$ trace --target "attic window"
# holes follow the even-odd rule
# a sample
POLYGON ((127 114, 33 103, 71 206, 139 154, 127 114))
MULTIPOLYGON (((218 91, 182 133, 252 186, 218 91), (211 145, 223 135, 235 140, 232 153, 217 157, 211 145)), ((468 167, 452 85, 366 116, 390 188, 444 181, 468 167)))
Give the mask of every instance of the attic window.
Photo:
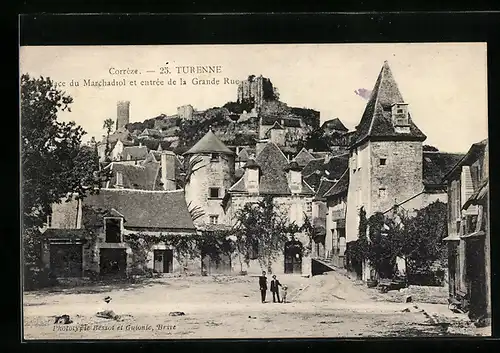
POLYGON ((116 186, 118 187, 122 187, 123 185, 123 176, 122 172, 117 172, 116 175, 116 186))
POLYGON ((105 238, 106 243, 120 243, 122 242, 121 235, 121 225, 122 219, 118 218, 105 218, 105 234, 106 240, 105 238))
POLYGON ((400 114, 404 113, 403 112, 403 109, 397 109, 397 113, 400 114))

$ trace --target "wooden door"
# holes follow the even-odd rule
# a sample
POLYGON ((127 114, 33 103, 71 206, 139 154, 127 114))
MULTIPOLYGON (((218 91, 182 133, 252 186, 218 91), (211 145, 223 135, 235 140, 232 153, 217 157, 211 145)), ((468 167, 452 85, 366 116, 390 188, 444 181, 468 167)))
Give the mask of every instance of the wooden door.
POLYGON ((83 250, 81 244, 50 244, 50 268, 56 277, 82 277, 83 259, 83 250))
POLYGON ((164 250, 154 250, 154 271, 159 273, 163 273, 164 271, 164 250))
POLYGON ((293 241, 285 243, 284 260, 284 273, 302 273, 302 244, 298 241, 293 241))

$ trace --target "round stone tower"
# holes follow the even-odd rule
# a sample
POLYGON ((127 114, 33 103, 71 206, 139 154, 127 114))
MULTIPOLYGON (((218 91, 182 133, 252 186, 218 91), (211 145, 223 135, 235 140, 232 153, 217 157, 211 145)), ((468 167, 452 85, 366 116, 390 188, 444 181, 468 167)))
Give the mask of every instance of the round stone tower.
POLYGON ((187 178, 185 189, 186 202, 194 217, 194 222, 196 226, 224 225, 230 225, 230 220, 226 213, 227 190, 234 184, 235 158, 235 153, 228 148, 210 129, 207 134, 194 145, 191 149, 184 153, 185 167, 187 178))

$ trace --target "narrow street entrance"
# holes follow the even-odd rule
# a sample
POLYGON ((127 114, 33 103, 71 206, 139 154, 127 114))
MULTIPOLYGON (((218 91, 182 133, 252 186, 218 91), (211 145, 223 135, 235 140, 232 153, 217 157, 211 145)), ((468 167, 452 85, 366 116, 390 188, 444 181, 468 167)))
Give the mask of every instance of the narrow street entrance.
POLYGON ((302 263, 303 247, 301 242, 296 240, 285 242, 284 261, 285 261, 284 266, 284 273, 287 274, 295 273, 302 274, 302 263))
POLYGON ((168 273, 172 272, 173 266, 173 251, 169 249, 165 249, 167 250, 154 250, 154 271, 160 273, 168 273))

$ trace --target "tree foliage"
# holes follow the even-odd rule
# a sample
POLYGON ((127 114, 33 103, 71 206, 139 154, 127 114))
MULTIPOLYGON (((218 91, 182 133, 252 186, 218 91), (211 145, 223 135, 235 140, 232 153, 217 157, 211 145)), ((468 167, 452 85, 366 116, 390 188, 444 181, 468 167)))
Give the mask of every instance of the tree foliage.
POLYGON ((258 259, 262 267, 270 269, 271 264, 279 255, 283 253, 285 244, 293 235, 302 230, 295 223, 289 224, 286 219, 277 208, 275 204, 273 196, 264 196, 260 201, 253 203, 246 203, 244 207, 237 211, 236 217, 237 221, 237 246, 238 252, 244 256, 247 263, 252 257, 252 253, 258 259))
POLYGON ((107 157, 111 151, 110 148, 109 137, 112 131, 114 125, 114 121, 111 119, 109 118, 104 121, 103 126, 106 132, 106 137, 105 156, 107 157))
POLYGON ((368 260, 380 277, 391 277, 394 273, 395 266, 397 257, 406 258, 410 271, 429 271, 433 262, 446 258, 446 247, 442 241, 447 233, 447 208, 445 203, 437 201, 417 211, 414 216, 409 217, 402 212, 396 212, 391 216, 386 216, 381 213, 376 213, 367 219, 363 208, 360 212, 359 237, 351 246, 351 257, 358 261, 368 260))
POLYGON ((88 192, 94 192, 94 187, 100 186, 102 176, 99 172, 99 165, 97 156, 92 148, 82 146, 81 141, 85 131, 73 122, 61 122, 57 120, 57 116, 60 111, 69 111, 73 99, 56 88, 50 78, 33 78, 24 73, 21 77, 21 163, 23 199, 22 205, 23 211, 23 224, 25 228, 37 227, 42 225, 45 221, 51 204, 58 202, 69 193, 75 193, 77 197, 83 197, 88 192))
POLYGON ((313 129, 301 139, 297 143, 298 150, 304 148, 308 150, 311 149, 318 152, 323 151, 331 151, 331 148, 333 139, 325 135, 323 129, 319 128, 313 129))

